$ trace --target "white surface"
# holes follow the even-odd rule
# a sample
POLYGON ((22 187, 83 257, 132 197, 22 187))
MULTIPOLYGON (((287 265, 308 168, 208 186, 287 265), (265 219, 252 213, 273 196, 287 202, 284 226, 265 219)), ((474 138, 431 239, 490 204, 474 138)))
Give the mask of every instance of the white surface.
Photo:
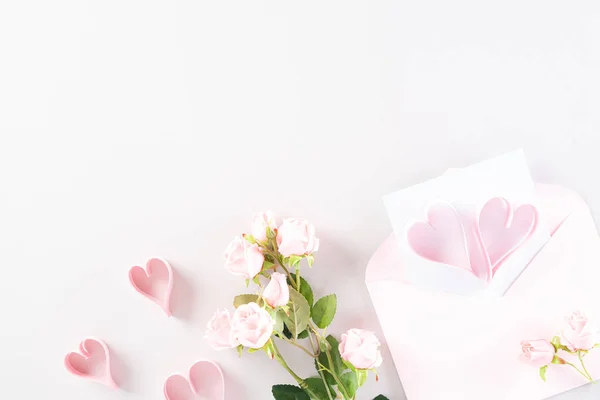
MULTIPOLYGON (((500 297, 504 294, 533 258, 549 240, 549 229, 540 224, 528 240, 506 260, 490 282, 486 282, 473 273, 479 270, 473 265, 478 262, 476 258, 470 259, 472 270, 443 264, 420 256, 411 247, 407 238, 407 232, 413 224, 419 221, 427 221, 427 209, 436 201, 446 202, 461 215, 469 217, 477 215, 489 199, 500 196, 515 204, 528 204, 537 205, 535 186, 530 174, 525 156, 522 150, 516 150, 451 172, 411 187, 402 189, 382 197, 399 246, 406 258, 405 279, 413 284, 439 291, 451 292, 471 296, 500 297)), ((471 245, 466 243, 473 238, 472 229, 463 226, 463 238, 454 246, 454 251, 464 248, 466 254, 471 245)))
MULTIPOLYGON (((309 278, 320 295, 336 291, 342 306, 332 331, 337 334, 352 326, 379 329, 362 280, 367 258, 391 230, 380 196, 438 175, 449 167, 465 165, 523 146, 535 180, 568 185, 583 194, 598 217, 600 206, 597 173, 600 167, 600 3, 593 1, 510 0, 502 2, 465 1, 297 2, 102 1, 58 0, 29 2, 5 1, 0 4, 0 249, 2 255, 0 373, 4 397, 19 399, 41 398, 159 400, 163 380, 173 371, 185 371, 197 357, 214 357, 224 367, 230 387, 228 399, 268 400, 270 384, 290 381, 282 369, 258 354, 238 360, 234 353, 213 353, 201 339, 205 322, 216 307, 226 305, 244 286, 222 269, 222 251, 233 236, 249 226, 251 212, 269 208, 281 215, 304 216, 315 223, 323 244, 309 278), (73 349, 81 337, 92 334, 107 340, 126 368, 125 390, 115 394, 67 375, 61 365, 64 353, 73 349), (127 269, 153 255, 166 256, 186 279, 178 282, 194 302, 174 302, 183 318, 169 320, 128 286, 127 269)), ((404 398, 389 357, 377 383, 370 381, 360 400, 385 392, 393 400, 404 398)), ((600 387, 589 385, 559 400, 597 398, 600 387)), ((293 348, 287 353, 303 375, 312 368, 293 348)))

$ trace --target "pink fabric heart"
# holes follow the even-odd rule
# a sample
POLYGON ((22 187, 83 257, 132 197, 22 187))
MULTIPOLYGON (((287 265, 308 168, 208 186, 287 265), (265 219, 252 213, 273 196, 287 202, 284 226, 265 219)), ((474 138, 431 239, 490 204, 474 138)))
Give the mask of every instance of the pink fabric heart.
POLYGON ((463 224, 460 216, 456 209, 450 204, 446 202, 439 201, 430 205, 427 211, 427 222, 418 221, 408 228, 407 235, 408 244, 416 254, 428 260, 456 267, 473 273, 469 259, 466 237, 463 224))
POLYGON ((478 221, 479 232, 493 271, 495 272, 503 261, 526 241, 536 228, 538 217, 537 209, 532 205, 528 204, 522 205, 513 211, 511 204, 506 199, 499 197, 491 199, 485 204, 480 213, 478 221))
POLYGON ((164 385, 164 394, 166 400, 195 400, 199 399, 212 400, 224 400, 225 396, 225 388, 224 377, 221 369, 215 362, 208 360, 201 360, 192 365, 189 372, 189 379, 177 374, 171 375, 166 381, 164 385))
POLYGON ((159 258, 152 258, 147 262, 145 270, 138 266, 132 267, 129 272, 129 278, 132 285, 137 291, 157 304, 163 309, 168 316, 171 316, 170 301, 173 285, 173 273, 172 268, 167 261, 159 258))
POLYGON ((107 345, 103 342, 99 340, 91 338, 86 338, 80 344, 79 349, 80 353, 72 352, 66 355, 64 362, 66 369, 71 373, 77 376, 91 380, 108 386, 117 390, 118 386, 113 380, 111 371, 109 350, 107 345))

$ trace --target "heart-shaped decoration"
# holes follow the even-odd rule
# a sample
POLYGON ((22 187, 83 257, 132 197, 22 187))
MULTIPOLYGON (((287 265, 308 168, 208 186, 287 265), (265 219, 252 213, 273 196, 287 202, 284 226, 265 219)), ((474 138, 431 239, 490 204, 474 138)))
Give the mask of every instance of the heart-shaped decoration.
POLYGON ((225 388, 224 377, 221 369, 215 362, 208 360, 201 360, 192 365, 189 372, 189 379, 177 374, 171 375, 166 381, 164 385, 164 394, 166 400, 196 400, 201 398, 208 400, 224 400, 225 396, 225 388))
POLYGON ((163 309, 168 316, 171 316, 170 303, 170 299, 173 287, 173 271, 171 266, 166 260, 158 258, 151 258, 147 263, 145 269, 141 267, 137 266, 132 267, 129 272, 129 278, 132 285, 137 291, 157 304, 163 309))
POLYGON ((464 227, 459 214, 455 208, 449 203, 441 201, 437 201, 429 206, 427 212, 427 222, 420 221, 415 223, 408 228, 407 235, 408 244, 415 253, 427 260, 444 264, 462 269, 473 273, 470 263, 465 232, 464 227))
POLYGON ((77 376, 95 381, 115 389, 119 388, 112 378, 111 370, 109 350, 107 345, 103 342, 97 339, 87 338, 80 343, 79 352, 72 352, 66 355, 64 362, 66 369, 71 373, 77 376))
POLYGON ((494 272, 507 257, 523 244, 528 237, 533 233, 537 225, 538 217, 537 209, 533 205, 527 204, 519 206, 514 212, 510 203, 506 199, 499 197, 491 199, 485 204, 480 213, 478 223, 478 227, 483 244, 489 258, 490 264, 494 272))

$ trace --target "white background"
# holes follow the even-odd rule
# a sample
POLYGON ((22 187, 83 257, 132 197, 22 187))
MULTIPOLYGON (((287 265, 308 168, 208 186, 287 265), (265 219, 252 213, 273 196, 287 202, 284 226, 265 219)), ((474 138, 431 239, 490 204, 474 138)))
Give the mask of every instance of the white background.
MULTIPOLYGON (((222 269, 222 252, 233 235, 249 228, 251 213, 263 209, 312 220, 323 244, 309 277, 317 294, 338 293, 341 308, 331 332, 338 334, 353 326, 379 331, 362 279, 368 258, 391 230, 380 196, 442 173, 446 168, 465 165, 523 146, 535 180, 566 185, 579 191, 599 216, 600 74, 600 3, 593 1, 509 0, 501 2, 466 1, 269 1, 22 1, 0 2, 0 253, 2 257, 0 369, 3 397, 14 399, 161 399, 162 382, 172 371, 184 372, 198 357, 218 359, 227 374, 228 399, 268 400, 270 384, 292 382, 280 367, 259 354, 238 359, 234 352, 214 353, 202 340, 204 325, 216 307, 225 306, 244 286, 222 269), (62 365, 62 357, 87 335, 102 337, 112 348, 121 366, 123 390, 117 393, 68 375, 62 365), (127 269, 153 256, 168 257, 181 275, 174 309, 179 318, 170 320, 128 286, 127 269)), ((386 349, 379 384, 371 380, 358 397, 363 400, 384 392, 393 400, 405 398, 386 349)), ((301 353, 289 349, 290 363, 304 375, 312 370, 301 353)), ((588 386, 560 399, 597 398, 600 388, 588 386)))

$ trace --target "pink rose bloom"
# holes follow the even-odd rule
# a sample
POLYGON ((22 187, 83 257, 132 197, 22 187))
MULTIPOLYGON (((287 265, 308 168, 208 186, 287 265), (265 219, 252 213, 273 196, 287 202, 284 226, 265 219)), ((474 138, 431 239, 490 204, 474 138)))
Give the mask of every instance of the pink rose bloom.
POLYGON ((271 212, 269 211, 260 213, 254 215, 252 227, 252 236, 258 241, 265 241, 267 238, 267 228, 271 228, 273 230, 277 230, 277 224, 275 218, 271 212))
POLYGON ((250 244, 248 241, 240 237, 235 237, 226 250, 224 255, 225 259, 225 268, 235 275, 243 276, 247 279, 253 279, 262 269, 264 261, 264 256, 257 245, 250 244))
POLYGON ((380 343, 374 333, 358 329, 351 329, 342 335, 342 340, 339 346, 339 350, 342 358, 351 364, 356 368, 365 370, 379 367, 382 363, 382 358, 380 350, 380 343))
POLYGON ((300 256, 310 254, 318 250, 319 246, 319 239, 315 237, 315 227, 306 220, 296 219, 285 219, 282 223, 277 232, 277 243, 279 248, 279 252, 286 257, 293 255, 300 256))
POLYGON ((567 317, 567 326, 562 330, 561 335, 565 342, 565 345, 572 351, 592 349, 596 343, 597 335, 597 330, 589 321, 587 316, 582 311, 576 311, 567 317))
POLYGON ((269 313, 253 302, 239 306, 233 314, 232 325, 233 336, 244 346, 256 349, 262 348, 269 340, 273 332, 274 322, 269 313))
POLYGON ((222 350, 236 347, 240 344, 234 337, 232 333, 231 322, 231 318, 229 312, 226 310, 217 310, 207 325, 207 329, 205 334, 205 338, 215 350, 222 350))
POLYGON ((556 352, 554 346, 546 340, 526 340, 521 342, 522 353, 520 357, 522 361, 539 368, 551 364, 556 352))
POLYGON ((287 284, 286 276, 281 273, 275 272, 271 275, 271 279, 269 283, 266 287, 262 294, 262 298, 273 308, 280 307, 284 306, 288 304, 290 299, 289 288, 287 284))

